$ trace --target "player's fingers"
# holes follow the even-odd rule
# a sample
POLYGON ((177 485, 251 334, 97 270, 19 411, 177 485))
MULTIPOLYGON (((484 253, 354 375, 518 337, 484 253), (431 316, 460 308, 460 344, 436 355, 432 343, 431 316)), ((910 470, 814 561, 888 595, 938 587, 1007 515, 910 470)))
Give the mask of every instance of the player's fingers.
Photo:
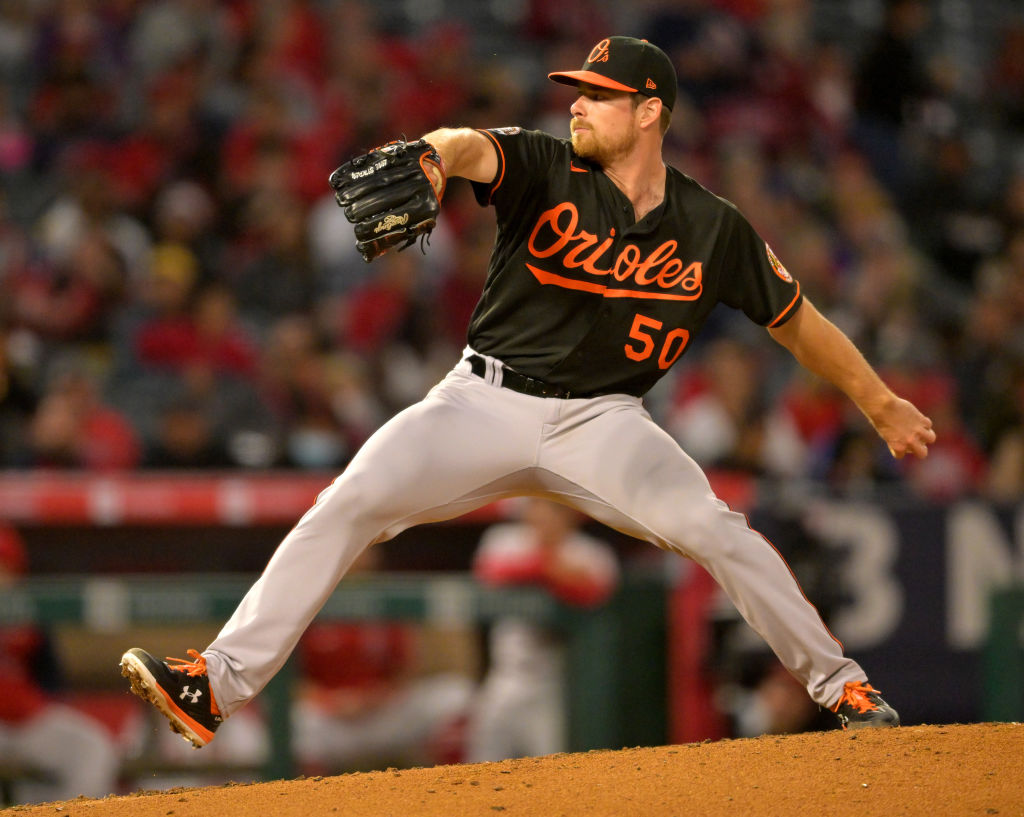
POLYGON ((911 440, 904 453, 912 453, 917 457, 922 459, 928 456, 928 446, 934 443, 936 439, 936 434, 932 428, 929 420, 928 426, 916 434, 911 440))
POLYGON ((912 454, 919 458, 927 458, 928 450, 927 444, 917 439, 914 439, 908 442, 897 442, 893 444, 888 444, 888 449, 893 457, 897 459, 902 459, 908 454, 912 454))
POLYGON ((935 441, 936 437, 935 433, 929 429, 923 429, 912 436, 904 442, 897 443, 895 457, 900 458, 908 454, 912 454, 919 458, 925 458, 928 454, 928 446, 935 441))

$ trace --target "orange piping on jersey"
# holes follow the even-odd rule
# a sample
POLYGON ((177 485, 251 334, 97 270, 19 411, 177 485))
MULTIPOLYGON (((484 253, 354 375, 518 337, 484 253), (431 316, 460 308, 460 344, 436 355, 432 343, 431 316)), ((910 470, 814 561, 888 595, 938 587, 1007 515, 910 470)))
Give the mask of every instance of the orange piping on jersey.
POLYGON ((644 290, 610 289, 606 285, 570 278, 546 271, 527 263, 526 266, 540 284, 551 285, 566 289, 589 292, 601 295, 606 298, 630 298, 683 301, 695 300, 700 295, 688 295, 644 290))
POLYGON ((768 328, 774 328, 786 315, 800 297, 800 285, 798 280, 796 283, 797 290, 795 296, 791 301, 768 326, 768 328))
POLYGON ((575 166, 571 161, 570 164, 570 169, 572 172, 583 173, 587 173, 591 172, 588 169, 575 166))
POLYGON ((542 270, 530 264, 525 265, 541 284, 557 286, 561 288, 589 292, 604 295, 607 291, 606 285, 569 278, 542 270))
POLYGON ((822 625, 829 636, 843 651, 845 648, 841 641, 834 635, 828 627, 817 608, 807 597, 795 573, 783 555, 767 536, 754 528, 751 524, 748 516, 744 513, 735 511, 726 503, 725 503, 729 510, 735 513, 741 513, 747 525, 748 529, 760 536, 772 549, 781 560, 791 576, 804 600, 809 604, 818 616, 821 621, 822 625))
POLYGON ((489 200, 492 200, 495 193, 502 184, 505 172, 506 164, 504 154, 500 144, 493 134, 481 128, 480 132, 491 139, 494 144, 499 156, 500 166, 500 170, 497 182, 493 183, 489 195, 489 200))

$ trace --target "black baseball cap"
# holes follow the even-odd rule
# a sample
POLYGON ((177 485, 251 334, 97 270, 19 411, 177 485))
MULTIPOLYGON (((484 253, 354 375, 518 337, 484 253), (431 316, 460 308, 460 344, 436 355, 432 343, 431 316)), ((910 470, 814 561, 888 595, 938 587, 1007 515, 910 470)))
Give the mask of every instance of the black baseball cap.
POLYGON ((601 40, 592 48, 580 71, 553 72, 548 75, 549 79, 562 84, 577 85, 582 82, 598 87, 636 93, 661 99, 666 108, 672 109, 676 100, 677 80, 675 69, 669 57, 659 48, 646 40, 622 36, 613 36, 601 40))

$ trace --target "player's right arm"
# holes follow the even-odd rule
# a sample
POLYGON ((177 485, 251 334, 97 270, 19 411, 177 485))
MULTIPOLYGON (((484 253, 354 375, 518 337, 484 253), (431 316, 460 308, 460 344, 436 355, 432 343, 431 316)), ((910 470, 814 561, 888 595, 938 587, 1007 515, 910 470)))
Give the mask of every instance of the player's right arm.
POLYGON ((424 135, 423 139, 433 145, 443 159, 447 176, 459 176, 473 181, 488 183, 494 179, 498 170, 498 159, 493 142, 480 132, 470 128, 440 128, 424 135))

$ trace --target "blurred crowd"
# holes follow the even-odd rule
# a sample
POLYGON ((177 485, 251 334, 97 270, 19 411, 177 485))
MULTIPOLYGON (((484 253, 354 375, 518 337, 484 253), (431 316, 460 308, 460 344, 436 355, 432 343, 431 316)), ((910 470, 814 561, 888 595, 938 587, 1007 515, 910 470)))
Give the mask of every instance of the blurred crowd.
MULTIPOLYGON (((864 0, 842 4, 797 0, 644 0, 616 10, 582 0, 419 4, 354 0, 3 0, 0 20, 0 468, 341 468, 379 424, 420 397, 456 360, 483 280, 494 229, 493 214, 475 204, 465 181, 449 185, 441 222, 424 254, 413 248, 366 265, 325 182, 331 170, 353 155, 405 133, 410 139, 437 125, 528 126, 566 136, 573 91, 546 81, 547 71, 578 67, 594 41, 616 31, 650 38, 674 58, 682 91, 665 144, 668 161, 740 207, 821 310, 848 333, 891 383, 932 417, 940 438, 927 461, 894 463, 852 404, 803 372, 758 328, 724 308, 648 401, 651 411, 702 464, 767 476, 819 479, 837 492, 871 491, 898 477, 928 499, 976 495, 1011 501, 1024 491, 1024 18, 1006 10, 971 52, 948 48, 948 20, 927 0, 864 0), (824 7, 859 10, 860 26, 823 26, 824 7)), ((979 15, 1010 4, 978 3, 963 8, 979 15)))

